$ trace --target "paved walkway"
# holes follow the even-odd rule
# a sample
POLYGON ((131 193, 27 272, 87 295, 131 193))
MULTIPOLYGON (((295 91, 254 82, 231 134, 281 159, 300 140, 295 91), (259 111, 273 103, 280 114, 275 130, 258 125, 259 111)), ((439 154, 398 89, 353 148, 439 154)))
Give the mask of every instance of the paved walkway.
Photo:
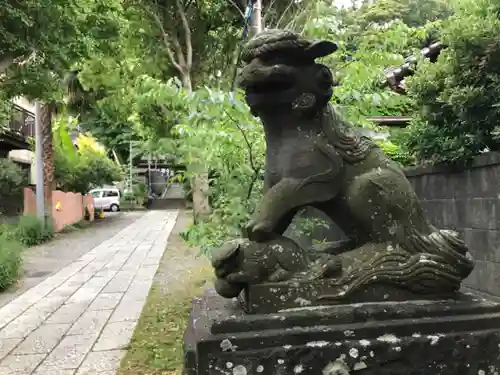
POLYGON ((43 281, 0 309, 0 375, 82 375, 86 374, 111 375, 115 373, 123 356, 143 307, 170 234, 177 218, 178 211, 153 211, 146 214, 111 238, 91 250, 76 261, 43 281))
POLYGON ((93 222, 90 227, 70 233, 59 234, 52 240, 46 243, 32 247, 23 252, 23 263, 24 275, 15 285, 7 290, 0 293, 0 307, 6 304, 58 271, 74 262, 95 247, 114 236, 119 232, 143 216, 145 212, 141 211, 133 211, 131 212, 120 212, 116 213, 106 212, 104 220, 98 220, 93 222))

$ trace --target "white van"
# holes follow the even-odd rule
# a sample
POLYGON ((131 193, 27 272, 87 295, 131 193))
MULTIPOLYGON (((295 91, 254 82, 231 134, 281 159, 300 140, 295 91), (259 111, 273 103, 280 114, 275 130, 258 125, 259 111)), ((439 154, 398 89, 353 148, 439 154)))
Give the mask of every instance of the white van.
POLYGON ((109 210, 113 212, 116 212, 120 210, 120 191, 115 188, 98 188, 90 191, 89 193, 94 199, 94 204, 95 208, 100 208, 103 210, 109 210))

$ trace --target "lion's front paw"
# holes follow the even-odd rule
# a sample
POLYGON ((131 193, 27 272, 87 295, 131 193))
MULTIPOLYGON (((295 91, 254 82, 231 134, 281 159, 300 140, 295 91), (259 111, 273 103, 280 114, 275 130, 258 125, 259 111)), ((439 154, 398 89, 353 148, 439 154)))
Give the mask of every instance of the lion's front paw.
POLYGON ((272 239, 272 226, 268 223, 260 221, 256 221, 252 220, 245 228, 247 238, 251 241, 258 242, 264 242, 268 241, 272 239))
POLYGON ((215 282, 214 286, 217 293, 221 296, 225 298, 234 298, 238 296, 244 288, 244 285, 240 284, 229 283, 227 280, 218 278, 215 282))

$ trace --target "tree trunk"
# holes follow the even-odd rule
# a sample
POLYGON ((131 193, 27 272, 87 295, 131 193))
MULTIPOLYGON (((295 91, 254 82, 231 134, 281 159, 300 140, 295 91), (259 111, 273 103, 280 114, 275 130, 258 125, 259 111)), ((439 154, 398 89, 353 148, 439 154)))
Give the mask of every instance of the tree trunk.
POLYGON ((183 85, 184 89, 190 93, 192 93, 192 84, 191 77, 189 73, 185 73, 184 75, 183 73, 181 78, 183 85))
POLYGON ((209 188, 209 181, 208 172, 204 171, 196 173, 193 183, 193 209, 194 219, 195 223, 201 220, 206 219, 210 215, 211 211, 210 203, 208 198, 209 188))
POLYGON ((44 176, 44 185, 45 205, 46 217, 52 217, 52 191, 55 190, 54 169, 54 155, 53 144, 52 121, 53 104, 44 104, 41 108, 40 115, 41 119, 42 135, 43 164, 44 176))
MULTIPOLYGON (((195 223, 206 218, 210 215, 211 211, 208 195, 209 191, 209 182, 208 171, 201 165, 187 165, 188 170, 194 174, 192 190, 193 202, 193 214, 195 223)), ((190 73, 182 73, 181 79, 184 87, 188 92, 192 93, 192 83, 190 73)))
POLYGON ((256 0, 256 1, 253 7, 253 10, 251 22, 251 36, 254 36, 262 31, 263 31, 262 10, 262 1, 260 0, 256 0))

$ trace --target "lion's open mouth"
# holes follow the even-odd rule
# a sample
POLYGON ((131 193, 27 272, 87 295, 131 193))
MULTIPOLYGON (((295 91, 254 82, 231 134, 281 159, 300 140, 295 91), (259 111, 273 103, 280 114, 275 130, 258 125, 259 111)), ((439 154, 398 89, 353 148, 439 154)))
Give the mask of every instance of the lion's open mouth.
POLYGON ((293 82, 290 80, 280 80, 276 79, 276 80, 269 79, 268 81, 262 82, 257 82, 250 84, 246 87, 246 93, 249 95, 275 94, 287 91, 293 88, 293 82))
POLYGON ((276 93, 290 90, 294 85, 297 72, 293 66, 272 62, 260 60, 256 59, 246 66, 241 73, 240 80, 240 86, 249 94, 259 95, 269 93, 276 93))

